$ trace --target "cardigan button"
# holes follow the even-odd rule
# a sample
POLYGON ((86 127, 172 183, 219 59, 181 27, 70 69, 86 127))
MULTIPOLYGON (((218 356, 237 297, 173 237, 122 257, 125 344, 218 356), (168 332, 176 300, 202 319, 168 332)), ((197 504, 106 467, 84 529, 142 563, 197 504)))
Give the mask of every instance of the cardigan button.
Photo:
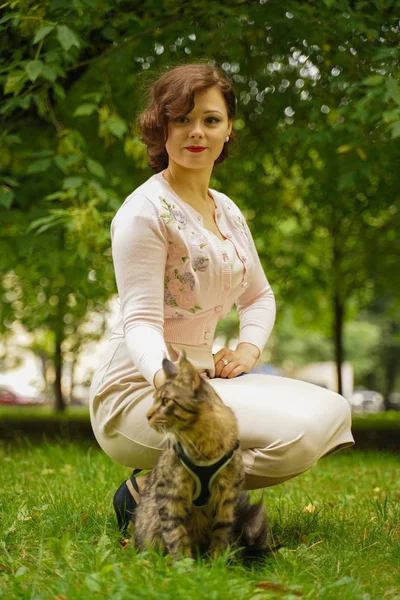
POLYGON ((223 255, 223 261, 225 262, 229 262, 229 257, 225 252, 223 255))
POLYGON ((240 283, 241 287, 246 287, 248 285, 246 281, 242 282, 241 285, 240 283))
POLYGON ((204 337, 207 341, 208 340, 211 338, 211 333, 210 331, 206 331, 204 337))
POLYGON ((222 305, 218 305, 214 308, 215 312, 217 312, 218 313, 222 311, 223 307, 222 305))

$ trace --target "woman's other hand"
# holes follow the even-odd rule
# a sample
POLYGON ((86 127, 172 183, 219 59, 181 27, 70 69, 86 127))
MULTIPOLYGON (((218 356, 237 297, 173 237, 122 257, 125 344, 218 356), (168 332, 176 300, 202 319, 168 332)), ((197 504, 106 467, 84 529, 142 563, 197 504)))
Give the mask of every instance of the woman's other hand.
POLYGON ((260 355, 260 351, 255 345, 248 343, 240 343, 234 351, 225 347, 221 349, 215 354, 213 355, 215 368, 215 377, 228 378, 232 378, 236 377, 242 373, 249 373, 256 363, 260 355))
POLYGON ((158 389, 164 384, 166 380, 166 376, 163 369, 162 368, 158 370, 154 376, 153 383, 155 388, 158 389))

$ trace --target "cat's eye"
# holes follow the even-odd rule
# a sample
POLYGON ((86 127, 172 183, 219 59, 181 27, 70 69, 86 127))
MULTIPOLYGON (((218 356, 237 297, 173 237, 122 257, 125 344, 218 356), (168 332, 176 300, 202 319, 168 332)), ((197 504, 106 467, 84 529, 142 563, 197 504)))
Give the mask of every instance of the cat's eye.
POLYGON ((170 399, 165 397, 161 399, 161 402, 162 406, 166 406, 168 404, 169 400, 170 399))

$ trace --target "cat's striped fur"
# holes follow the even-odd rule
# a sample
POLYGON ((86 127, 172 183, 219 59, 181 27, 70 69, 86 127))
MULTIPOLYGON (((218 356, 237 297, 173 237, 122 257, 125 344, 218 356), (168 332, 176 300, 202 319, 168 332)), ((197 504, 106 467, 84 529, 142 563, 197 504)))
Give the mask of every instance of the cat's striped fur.
POLYGON ((184 356, 179 363, 179 369, 165 358, 163 362, 163 368, 167 376, 167 381, 156 393, 153 407, 148 411, 147 417, 150 425, 156 430, 167 434, 167 446, 146 481, 146 487, 135 513, 134 536, 136 550, 145 550, 148 544, 155 549, 169 552, 175 559, 194 556, 198 552, 202 553, 209 552, 215 557, 229 545, 238 544, 246 548, 246 555, 260 556, 268 549, 268 528, 263 504, 250 504, 247 492, 243 491, 244 471, 240 447, 235 451, 231 460, 216 476, 211 486, 211 498, 205 507, 195 507, 192 502, 195 486, 194 479, 181 463, 173 447, 174 442, 179 441, 185 452, 193 462, 200 465, 216 461, 233 448, 238 437, 238 427, 233 411, 225 405, 209 383, 197 371, 184 356))

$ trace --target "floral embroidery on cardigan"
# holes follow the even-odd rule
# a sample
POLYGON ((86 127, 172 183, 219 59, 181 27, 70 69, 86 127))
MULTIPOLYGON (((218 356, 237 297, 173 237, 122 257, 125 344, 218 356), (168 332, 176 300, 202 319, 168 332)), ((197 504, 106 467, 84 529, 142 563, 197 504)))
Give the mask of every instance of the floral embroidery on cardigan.
POLYGON ((196 304, 196 296, 194 292, 195 286, 195 279, 192 273, 188 272, 180 274, 178 269, 174 269, 173 271, 170 270, 166 273, 164 281, 164 300, 167 305, 174 306, 185 309, 193 313, 203 308, 196 304))
POLYGON ((207 246, 207 240, 205 236, 203 234, 199 233, 192 232, 192 237, 191 241, 193 245, 198 246, 201 250, 205 247, 207 246))
POLYGON ((174 204, 169 204, 165 198, 159 196, 161 203, 162 207, 168 211, 159 215, 164 220, 167 225, 173 223, 177 224, 178 229, 185 229, 187 224, 187 220, 185 214, 174 204))
POLYGON ((246 231, 244 219, 237 206, 228 198, 224 198, 224 202, 227 209, 232 212, 236 214, 231 216, 234 218, 234 223, 241 233, 245 236, 246 240, 249 240, 248 235, 246 231))
POLYGON ((240 231, 241 233, 247 237, 246 233, 244 220, 242 216, 241 215, 237 215, 236 217, 236 221, 235 222, 237 227, 240 231))
POLYGON ((169 245, 169 255, 171 259, 178 259, 180 258, 184 264, 186 260, 189 260, 189 256, 187 256, 187 249, 184 243, 168 241, 169 245))
POLYGON ((183 319, 184 317, 184 315, 183 314, 178 312, 179 311, 174 311, 176 312, 169 317, 169 318, 178 319, 183 319))
POLYGON ((192 265, 193 270, 196 271, 204 272, 207 270, 209 263, 209 259, 201 256, 197 256, 193 258, 192 265))

